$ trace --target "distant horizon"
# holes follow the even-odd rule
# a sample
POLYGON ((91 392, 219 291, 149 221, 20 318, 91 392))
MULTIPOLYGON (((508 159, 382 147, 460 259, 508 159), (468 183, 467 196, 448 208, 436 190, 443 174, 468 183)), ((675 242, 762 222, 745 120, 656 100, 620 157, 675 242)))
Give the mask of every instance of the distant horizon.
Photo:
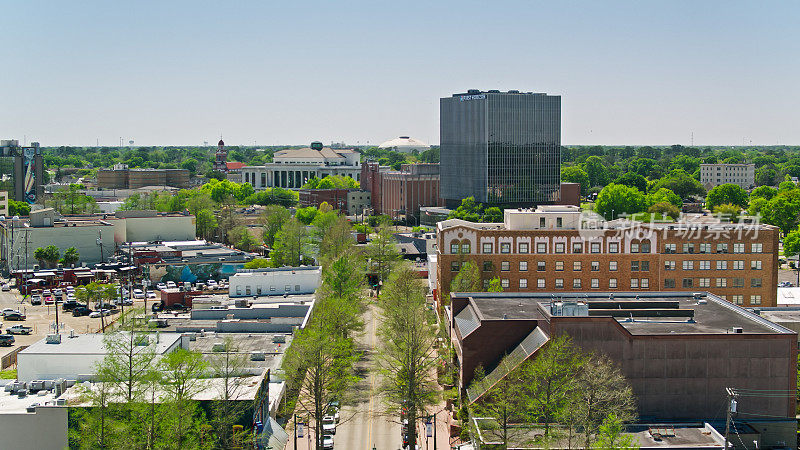
MULTIPOLYGON (((752 144, 743 145, 703 144, 686 145, 682 144, 563 144, 562 142, 561 147, 591 147, 595 146, 608 147, 670 147, 674 145, 679 145, 690 148, 729 148, 734 149, 786 147, 795 148, 800 148, 800 144, 764 144, 760 145, 752 144)), ((203 147, 214 148, 218 145, 209 143, 208 145, 182 144, 159 144, 143 145, 136 144, 132 145, 118 146, 100 145, 99 147, 94 145, 39 145, 43 148, 72 147, 91 148, 108 148, 117 149, 151 147, 203 147)), ((225 143, 225 147, 297 147, 308 146, 313 140, 303 144, 260 144, 256 145, 250 144, 234 144, 225 143)), ((344 143, 344 148, 357 147, 376 147, 380 144, 358 144, 344 143)), ((324 147, 330 147, 330 143, 323 142, 324 147)), ((438 143, 428 145, 439 147, 438 143)), ((2 139, 15 139, 2 137, 2 139)), ((21 139, 19 144, 22 145, 21 139)))

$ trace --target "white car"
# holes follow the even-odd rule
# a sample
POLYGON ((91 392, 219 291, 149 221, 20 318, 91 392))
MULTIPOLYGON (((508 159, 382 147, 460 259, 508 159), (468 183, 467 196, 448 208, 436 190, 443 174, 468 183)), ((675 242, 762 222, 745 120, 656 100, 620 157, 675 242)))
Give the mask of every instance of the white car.
POLYGON ((75 296, 74 293, 68 293, 67 295, 67 299, 73 301, 75 300, 75 296))
POLYGON ((155 292, 153 291, 147 291, 146 294, 146 298, 149 299, 155 299, 157 298, 155 292))
POLYGON ((133 297, 136 299, 145 299, 145 295, 143 291, 140 289, 134 289, 133 292, 133 297))
POLYGON ((210 289, 212 290, 217 289, 218 285, 216 281, 212 279, 209 279, 206 283, 209 288, 210 289))
POLYGON ((2 283, 2 291, 10 291, 10 285, 8 283, 4 283, 3 285, 2 283))
POLYGON ((171 281, 169 281, 166 283, 166 287, 169 288, 175 288, 177 287, 175 282, 171 281))
POLYGON ((91 312, 89 315, 90 318, 98 318, 102 316, 110 316, 111 312, 109 310, 103 309, 105 310, 91 312))
POLYGON ((323 449, 333 449, 334 447, 334 441, 333 436, 329 435, 324 435, 323 438, 323 449))
POLYGON ((156 284, 157 289, 162 290, 167 288, 167 285, 165 283, 161 282, 160 282, 156 284))
POLYGON ((59 297, 60 297, 64 294, 63 293, 62 289, 58 288, 57 288, 53 290, 53 292, 54 296, 59 297))
POLYGON ((322 420, 323 430, 323 434, 328 435, 334 435, 336 432, 336 422, 334 416, 325 415, 322 420))

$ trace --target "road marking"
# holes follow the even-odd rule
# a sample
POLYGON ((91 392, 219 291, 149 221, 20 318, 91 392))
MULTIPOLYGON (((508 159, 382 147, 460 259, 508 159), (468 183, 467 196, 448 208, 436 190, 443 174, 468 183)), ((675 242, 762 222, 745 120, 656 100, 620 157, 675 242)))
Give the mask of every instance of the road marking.
MULTIPOLYGON (((368 438, 366 443, 367 449, 369 449, 372 441, 373 428, 374 420, 373 407, 375 383, 375 377, 374 370, 370 370, 370 382, 371 386, 369 407, 368 416, 368 438)), ((373 351, 375 346, 375 318, 374 311, 370 311, 371 317, 371 331, 370 335, 371 339, 370 345, 373 351)))

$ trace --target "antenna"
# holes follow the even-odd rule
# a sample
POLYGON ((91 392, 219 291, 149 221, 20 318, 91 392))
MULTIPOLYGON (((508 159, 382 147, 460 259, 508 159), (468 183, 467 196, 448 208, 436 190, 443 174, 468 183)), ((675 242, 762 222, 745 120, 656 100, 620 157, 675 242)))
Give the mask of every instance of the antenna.
POLYGON ((695 145, 693 143, 693 130, 691 133, 690 142, 690 146, 691 146, 695 145))

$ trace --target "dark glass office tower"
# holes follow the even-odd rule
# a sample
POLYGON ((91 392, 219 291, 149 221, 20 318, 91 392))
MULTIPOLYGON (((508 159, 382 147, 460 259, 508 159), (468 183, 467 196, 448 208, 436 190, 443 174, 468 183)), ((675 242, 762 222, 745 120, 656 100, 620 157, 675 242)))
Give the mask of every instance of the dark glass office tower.
POLYGON ((441 196, 450 208, 458 206, 463 198, 473 196, 478 202, 508 206, 525 206, 558 202, 560 194, 560 97, 537 93, 531 93, 470 90, 466 93, 440 99, 441 196))

